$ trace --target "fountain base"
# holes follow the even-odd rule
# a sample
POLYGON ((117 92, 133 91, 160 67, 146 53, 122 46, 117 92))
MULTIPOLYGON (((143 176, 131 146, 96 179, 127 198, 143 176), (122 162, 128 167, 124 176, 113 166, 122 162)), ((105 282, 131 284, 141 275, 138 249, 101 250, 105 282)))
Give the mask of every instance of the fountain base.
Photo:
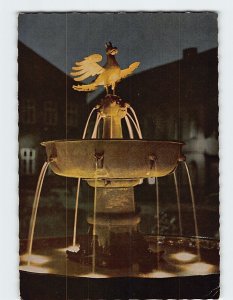
MULTIPOLYGON (((95 253, 96 257, 95 259, 96 267, 100 267, 114 269, 124 269, 130 267, 138 269, 138 271, 143 272, 149 272, 154 269, 158 267, 158 262, 162 257, 164 250, 157 249, 152 251, 149 244, 140 233, 134 232, 131 234, 126 232, 124 233, 112 233, 110 237, 110 241, 109 246, 105 247, 97 246, 95 253)), ((85 243, 80 244, 80 251, 67 250, 66 252, 68 259, 75 262, 88 265, 91 265, 93 260, 93 255, 92 251, 93 247, 92 242, 92 237, 87 237, 85 243)), ((98 245, 98 237, 96 237, 96 245, 98 245)))
MULTIPOLYGON (((74 277, 93 277, 97 274, 101 277, 133 277, 154 278, 184 276, 191 276, 217 274, 219 273, 219 248, 218 241, 206 238, 200 238, 199 242, 200 246, 201 261, 198 261, 197 252, 197 238, 158 236, 143 236, 148 246, 144 246, 144 254, 147 250, 154 254, 156 266, 157 257, 156 253, 158 248, 162 252, 162 257, 159 261, 159 270, 155 267, 152 272, 145 270, 139 270, 139 263, 135 263, 123 268, 111 268, 107 266, 97 265, 95 274, 92 273, 92 265, 82 262, 67 260, 66 250, 70 250, 74 253, 72 246, 68 246, 72 244, 72 238, 56 239, 36 239, 34 242, 34 251, 31 260, 30 266, 27 265, 27 256, 25 253, 27 240, 21 241, 21 259, 20 270, 30 272, 63 275, 74 277)), ((90 247, 92 240, 92 236, 85 235, 79 237, 78 242, 80 245, 80 255, 83 250, 85 256, 92 257, 92 247, 90 247)), ((137 251, 132 247, 126 250, 131 253, 135 252, 138 253, 143 250, 137 251)), ((124 254, 122 249, 120 253, 124 254)), ((144 256, 142 260, 144 263, 144 256)))
MULTIPOLYGON (((66 243, 71 243, 73 239, 36 239, 34 245, 34 252, 32 261, 29 267, 21 255, 20 276, 20 287, 22 299, 38 299, 38 294, 41 299, 64 299, 67 297, 71 299, 133 299, 147 298, 150 299, 218 299, 219 295, 219 250, 218 241, 205 238, 200 238, 201 262, 197 261, 195 256, 196 252, 196 239, 184 237, 145 236, 145 240, 149 245, 151 251, 155 253, 157 248, 157 242, 163 252, 162 257, 159 261, 159 270, 157 266, 152 270, 140 270, 137 263, 125 268, 113 268, 101 266, 96 266, 96 272, 93 274, 91 265, 71 260, 67 260, 66 255, 67 248, 66 243)), ((84 241, 89 238, 86 236, 80 236, 79 241, 80 245, 84 244, 84 241)), ((21 250, 26 249, 26 241, 22 241, 21 246, 21 250)), ((156 254, 154 259, 157 260, 156 254)))

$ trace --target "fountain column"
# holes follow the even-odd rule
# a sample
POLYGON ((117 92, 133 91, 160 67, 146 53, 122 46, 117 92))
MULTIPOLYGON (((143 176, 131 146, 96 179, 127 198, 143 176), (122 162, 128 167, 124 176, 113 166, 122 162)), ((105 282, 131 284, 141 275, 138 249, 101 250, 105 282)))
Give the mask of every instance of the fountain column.
MULTIPOLYGON (((137 231, 137 226, 140 221, 140 218, 136 212, 135 208, 134 197, 134 191, 132 187, 126 188, 116 187, 118 188, 96 188, 96 215, 95 219, 96 223, 96 234, 98 237, 98 245, 104 248, 111 247, 111 242, 115 237, 119 237, 122 233, 125 244, 127 239, 129 239, 132 232, 137 231)), ((88 222, 93 225, 93 216, 88 217, 88 222)), ((120 244, 122 240, 118 240, 118 244, 120 244)))
MULTIPOLYGON (((98 238, 98 246, 99 246, 112 256, 121 254, 125 256, 125 252, 130 253, 129 249, 132 245, 133 236, 137 235, 137 227, 140 221, 140 217, 135 208, 134 193, 133 185, 134 186, 140 183, 140 179, 130 179, 122 180, 109 178, 103 179, 100 175, 96 175, 98 179, 91 181, 87 180, 90 185, 96 188, 96 202, 94 216, 89 216, 87 222, 95 227, 95 233, 98 238), (127 252, 123 250, 127 248, 127 252)), ((112 95, 108 95, 103 99, 98 111, 103 120, 103 124, 102 139, 123 139, 121 121, 127 114, 127 109, 128 105, 123 102, 118 96, 112 95)), ((104 153, 94 155, 96 156, 96 174, 101 174, 101 169, 104 169, 104 153)), ((126 259, 130 265, 130 258, 126 258, 126 259)), ((112 158, 117 160, 117 157, 112 158)))

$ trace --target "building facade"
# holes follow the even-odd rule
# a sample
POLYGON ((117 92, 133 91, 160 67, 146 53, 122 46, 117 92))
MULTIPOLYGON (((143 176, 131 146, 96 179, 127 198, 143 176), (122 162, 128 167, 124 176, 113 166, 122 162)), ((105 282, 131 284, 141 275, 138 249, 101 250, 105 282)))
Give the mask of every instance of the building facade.
MULTIPOLYGON (((24 238, 27 234, 32 205, 39 173, 46 158, 45 148, 41 146, 41 142, 50 140, 61 139, 80 139, 81 137, 89 107, 86 104, 86 97, 85 93, 77 93, 72 88, 73 80, 68 76, 20 42, 18 45, 18 98, 19 120, 19 175, 20 219, 20 233, 24 238)), ((41 210, 44 210, 44 215, 49 217, 52 211, 58 214, 62 212, 62 221, 64 224, 66 195, 64 196, 66 189, 68 192, 68 198, 73 196, 74 181, 56 176, 48 169, 42 191, 41 210)), ((68 201, 68 206, 73 208, 73 202, 68 201)), ((53 228, 49 234, 53 234, 53 230, 58 231, 53 228)))

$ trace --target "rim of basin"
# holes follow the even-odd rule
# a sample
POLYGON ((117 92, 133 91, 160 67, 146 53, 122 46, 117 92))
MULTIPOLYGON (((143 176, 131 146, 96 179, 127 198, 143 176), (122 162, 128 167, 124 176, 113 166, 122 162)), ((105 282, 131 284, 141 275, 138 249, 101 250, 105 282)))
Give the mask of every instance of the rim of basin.
POLYGON ((44 141, 40 143, 42 144, 40 145, 45 146, 50 143, 75 142, 93 141, 103 141, 114 142, 118 141, 125 142, 137 142, 142 143, 149 142, 172 143, 181 145, 185 145, 185 143, 181 141, 171 140, 162 140, 144 139, 75 139, 77 140, 71 139, 63 139, 59 140, 54 140, 44 141))

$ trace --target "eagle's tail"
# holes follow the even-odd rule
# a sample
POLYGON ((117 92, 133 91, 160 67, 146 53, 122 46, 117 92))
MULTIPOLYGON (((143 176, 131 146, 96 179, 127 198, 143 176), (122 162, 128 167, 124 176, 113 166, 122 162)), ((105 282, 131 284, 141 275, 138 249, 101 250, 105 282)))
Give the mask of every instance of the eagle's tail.
POLYGON ((75 90, 80 91, 92 91, 97 89, 97 85, 93 82, 93 83, 82 85, 74 85, 71 87, 75 90))

